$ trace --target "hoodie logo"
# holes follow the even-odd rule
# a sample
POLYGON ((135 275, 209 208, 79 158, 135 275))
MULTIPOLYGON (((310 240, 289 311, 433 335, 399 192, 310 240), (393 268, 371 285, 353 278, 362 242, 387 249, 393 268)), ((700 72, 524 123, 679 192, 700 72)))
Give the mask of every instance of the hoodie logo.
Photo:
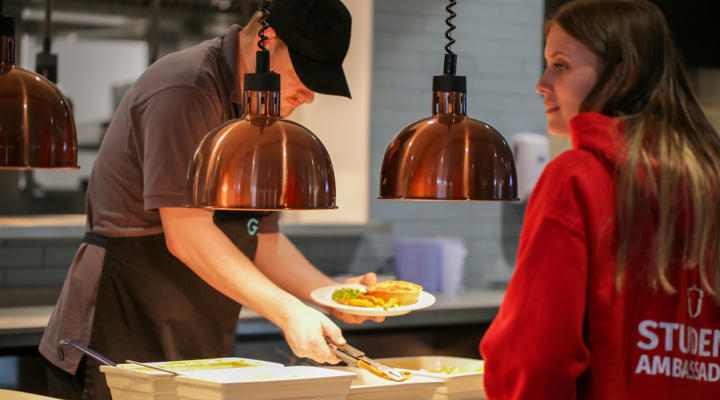
POLYGON ((688 312, 691 318, 695 318, 699 316, 701 312, 703 295, 705 293, 695 285, 693 285, 688 289, 687 294, 687 302, 688 312), (693 302, 696 301, 695 309, 693 312, 693 302))
POLYGON ((256 218, 250 218, 247 223, 247 228, 248 234, 252 236, 256 234, 258 230, 258 226, 259 222, 256 218))

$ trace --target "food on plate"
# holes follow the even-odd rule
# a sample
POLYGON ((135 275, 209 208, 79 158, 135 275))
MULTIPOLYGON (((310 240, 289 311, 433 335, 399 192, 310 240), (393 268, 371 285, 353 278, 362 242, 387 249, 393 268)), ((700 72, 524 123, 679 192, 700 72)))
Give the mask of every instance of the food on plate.
POLYGON ((368 285, 366 288, 366 293, 371 296, 382 299, 387 302, 393 299, 401 306, 415 304, 423 287, 414 283, 405 281, 390 280, 368 285))
POLYGON ((334 291, 332 295, 332 299, 340 304, 361 307, 382 308, 387 309, 399 306, 397 300, 393 299, 386 301, 384 299, 369 295, 357 289, 347 288, 342 288, 334 291))
POLYGON ((422 286, 406 281, 397 281, 391 280, 368 285, 365 292, 358 289, 350 288, 341 288, 334 291, 331 298, 336 302, 340 304, 359 307, 382 308, 387 309, 416 303, 419 295, 422 290, 422 286))
POLYGON ((422 369, 419 371, 434 373, 450 375, 454 374, 474 372, 482 372, 485 370, 482 366, 478 368, 472 369, 464 369, 458 368, 453 366, 453 367, 442 366, 440 369, 422 369))
POLYGON ((354 299, 358 297, 362 293, 359 289, 347 288, 342 288, 334 291, 332 295, 332 299, 339 302, 340 299, 354 299))

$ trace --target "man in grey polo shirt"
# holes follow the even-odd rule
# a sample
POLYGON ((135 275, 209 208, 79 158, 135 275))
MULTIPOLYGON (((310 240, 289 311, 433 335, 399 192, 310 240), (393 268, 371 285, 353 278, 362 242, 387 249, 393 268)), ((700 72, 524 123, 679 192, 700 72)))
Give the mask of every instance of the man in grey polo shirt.
MULTIPOLYGON (((87 193, 87 232, 75 258, 39 349, 48 362, 49 394, 64 398, 109 398, 109 392, 96 363, 67 346, 60 355, 57 349, 62 339, 71 339, 93 348, 113 361, 157 361, 231 356, 240 303, 248 306, 279 326, 294 354, 321 362, 339 362, 326 345, 324 336, 343 344, 342 331, 322 313, 304 304, 313 289, 336 283, 313 267, 278 229, 277 213, 214 212, 184 207, 187 168, 197 145, 206 133, 227 120, 240 117, 243 73, 254 71, 259 25, 256 17, 243 29, 234 24, 224 36, 166 56, 151 65, 128 91, 111 121, 92 172, 87 193)), ((299 105, 312 102, 315 92, 351 97, 341 65, 349 46, 351 18, 340 0, 276 0, 271 4, 265 45, 271 53, 271 69, 281 75, 281 114, 286 115, 299 105)), ((345 322, 360 323, 364 318, 332 312, 345 322)), ((373 283, 376 279, 374 273, 355 278, 354 282, 373 283)))

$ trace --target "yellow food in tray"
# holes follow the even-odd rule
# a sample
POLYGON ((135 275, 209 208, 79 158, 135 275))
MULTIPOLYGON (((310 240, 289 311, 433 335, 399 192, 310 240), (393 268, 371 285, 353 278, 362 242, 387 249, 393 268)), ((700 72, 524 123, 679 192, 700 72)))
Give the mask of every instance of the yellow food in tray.
POLYGON ((464 373, 475 372, 483 372, 484 368, 482 367, 474 369, 464 369, 458 368, 453 366, 453 367, 442 366, 440 369, 420 369, 420 371, 434 373, 449 375, 464 373))
MULTIPOLYGON (((151 365, 177 372, 204 370, 221 369, 238 368, 260 366, 261 363, 239 359, 216 358, 214 359, 184 360, 180 361, 173 361, 149 363, 151 365)), ((157 371, 150 368, 135 364, 119 364, 118 367, 127 369, 143 371, 157 371)))
POLYGON ((402 281, 385 281, 379 283, 368 285, 365 293, 357 289, 346 288, 335 290, 331 298, 340 304, 359 307, 370 307, 387 309, 407 305, 414 304, 422 290, 422 286, 410 282, 402 281))

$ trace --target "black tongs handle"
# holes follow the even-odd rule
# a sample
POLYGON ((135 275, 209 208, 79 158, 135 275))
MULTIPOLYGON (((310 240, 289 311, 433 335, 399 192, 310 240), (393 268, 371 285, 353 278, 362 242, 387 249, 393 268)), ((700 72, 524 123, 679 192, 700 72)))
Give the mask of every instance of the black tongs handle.
POLYGON ((64 360, 65 356, 63 349, 63 346, 70 345, 74 347, 101 363, 107 365, 115 367, 116 363, 113 362, 96 352, 92 350, 80 343, 76 341, 71 339, 65 338, 58 343, 57 348, 58 357, 60 360, 64 360))

